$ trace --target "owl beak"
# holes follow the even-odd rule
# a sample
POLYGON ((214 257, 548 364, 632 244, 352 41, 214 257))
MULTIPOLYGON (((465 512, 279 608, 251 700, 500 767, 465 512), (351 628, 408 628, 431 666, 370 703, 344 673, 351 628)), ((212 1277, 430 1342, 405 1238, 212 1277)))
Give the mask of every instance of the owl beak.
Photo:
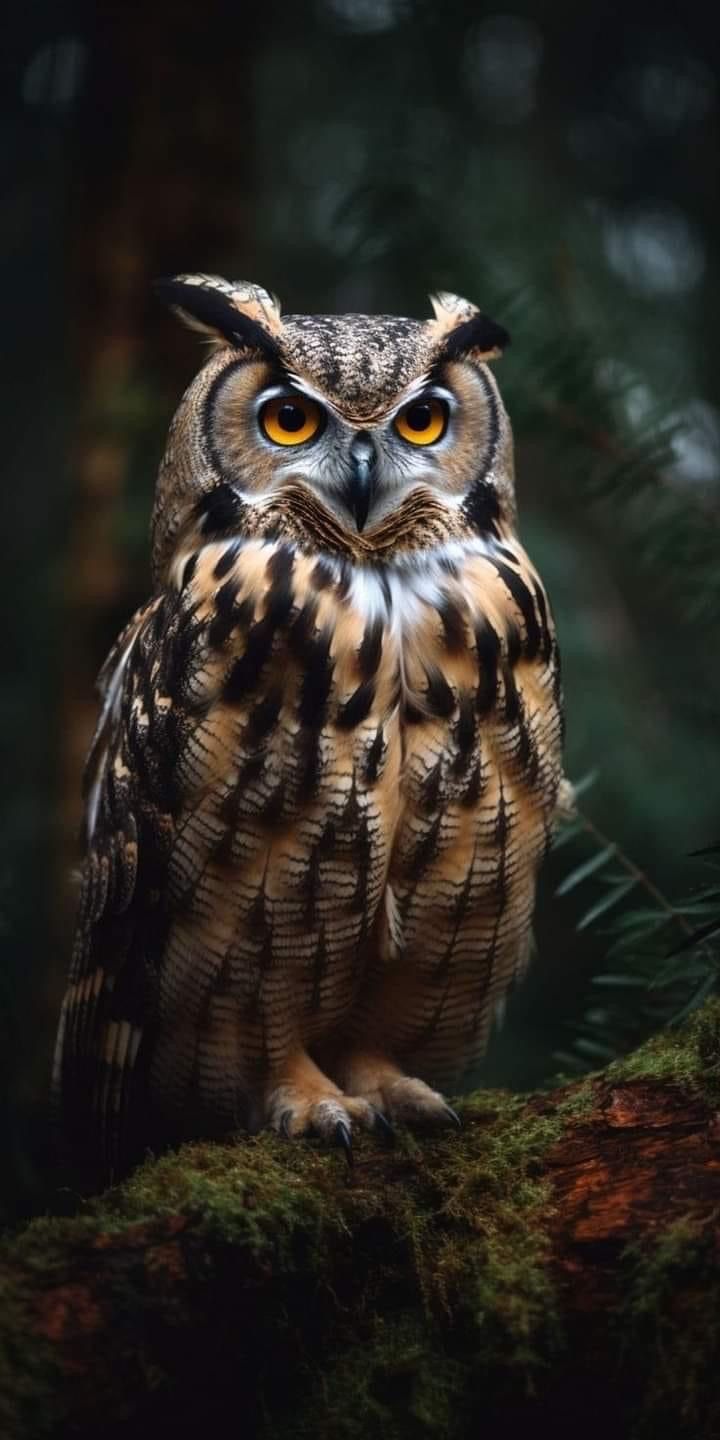
POLYGON ((365 526, 374 495, 375 488, 377 457, 374 445, 367 432, 360 432, 355 438, 350 449, 351 472, 347 488, 347 503, 356 523, 357 529, 360 533, 365 526))

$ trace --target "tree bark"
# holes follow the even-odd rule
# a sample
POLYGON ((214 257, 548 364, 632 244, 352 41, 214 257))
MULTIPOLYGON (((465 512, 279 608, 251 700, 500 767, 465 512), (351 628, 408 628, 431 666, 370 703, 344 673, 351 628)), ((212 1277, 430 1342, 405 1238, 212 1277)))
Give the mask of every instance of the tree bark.
POLYGON ((720 1004, 714 1001, 680 1031, 668 1032, 599 1075, 531 1098, 481 1091, 458 1102, 463 1130, 429 1138, 399 1136, 394 1149, 360 1136, 353 1169, 312 1142, 286 1142, 268 1134, 223 1145, 197 1144, 144 1165, 126 1184, 91 1202, 74 1218, 37 1220, 7 1244, 0 1259, 0 1431, 7 1440, 35 1440, 46 1435, 97 1436, 222 1434, 333 1437, 454 1437, 520 1434, 533 1424, 556 1436, 716 1436, 720 1430, 718 1385, 720 1189, 720 1004))
POLYGON ((140 9, 109 0, 88 24, 89 63, 84 102, 76 129, 74 227, 70 244, 73 327, 71 363, 81 397, 73 449, 73 525, 65 572, 67 642, 63 656, 62 783, 64 843, 57 857, 58 888, 64 896, 82 814, 80 777, 97 716, 96 675, 116 634, 150 590, 147 535, 155 472, 170 418, 184 387, 206 357, 196 346, 179 342, 167 316, 152 294, 153 279, 186 268, 221 268, 224 259, 241 274, 252 248, 254 175, 246 157, 241 162, 241 185, 228 160, 227 136, 242 134, 252 154, 252 106, 247 87, 238 84, 238 43, 241 39, 244 67, 251 67, 258 25, 251 12, 227 17, 221 47, 212 38, 206 12, 189 0, 161 0, 140 9), (144 483, 132 471, 149 460, 144 483), (185 41, 168 47, 168 36, 185 41))

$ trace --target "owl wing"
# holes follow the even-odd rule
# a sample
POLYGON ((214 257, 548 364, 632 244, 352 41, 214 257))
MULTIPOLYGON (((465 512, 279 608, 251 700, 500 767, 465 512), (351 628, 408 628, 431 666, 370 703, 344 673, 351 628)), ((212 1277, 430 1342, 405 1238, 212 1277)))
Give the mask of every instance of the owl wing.
POLYGON ((53 1068, 53 1089, 67 1139, 80 1157, 96 1156, 100 1143, 103 1173, 112 1175, 120 1166, 129 1111, 134 1098, 131 1080, 142 1057, 144 1035, 153 1013, 153 983, 165 927, 164 880, 174 832, 169 783, 177 750, 178 714, 167 701, 188 651, 194 624, 192 612, 184 612, 174 597, 163 595, 139 610, 116 642, 99 677, 101 711, 85 772, 85 854, 69 981, 61 1010, 53 1068))

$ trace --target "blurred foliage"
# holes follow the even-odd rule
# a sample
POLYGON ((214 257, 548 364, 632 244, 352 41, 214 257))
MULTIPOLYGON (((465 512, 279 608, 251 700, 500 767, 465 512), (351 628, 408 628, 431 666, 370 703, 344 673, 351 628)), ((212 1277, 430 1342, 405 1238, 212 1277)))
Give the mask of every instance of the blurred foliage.
MULTIPOLYGON (((462 0, 329 0, 252 9, 217 2, 86 7, 46 1, 15 15, 5 38, 6 206, 6 346, 14 361, 6 385, 6 661, 0 686, 3 746, 9 756, 0 862, 3 913, 2 1056, 9 1214, 42 1203, 44 1095, 55 1015, 66 965, 71 911, 66 892, 79 813, 79 766, 92 714, 91 679, 119 626, 148 589, 147 527, 154 474, 172 407, 202 356, 150 302, 151 277, 189 267, 254 278, 281 296, 285 310, 427 312, 427 291, 445 287, 475 299, 512 330, 513 346, 497 372, 515 428, 522 537, 551 590, 564 656, 570 776, 598 768, 598 782, 582 803, 606 845, 579 831, 549 858, 536 917, 539 958, 492 1046, 483 1074, 494 1083, 527 1086, 547 1082, 578 1039, 616 1052, 669 1012, 656 984, 650 1011, 645 986, 674 942, 659 928, 651 955, 628 918, 639 894, 613 875, 630 877, 616 854, 571 887, 566 878, 613 844, 689 919, 701 881, 691 853, 717 841, 719 817, 718 714, 720 423, 717 243, 718 57, 712 14, 687 9, 667 22, 657 8, 630 0, 624 11, 531 0, 503 11, 462 0), (596 1006, 593 977, 625 976, 610 1005, 596 1006), (577 924, 608 890, 615 905, 577 932, 577 924), (609 923, 625 925, 622 951, 607 959, 609 923), (587 1011, 604 1010, 600 1038, 587 1011)), ((691 998, 702 948, 676 955, 673 1006, 691 998)))
POLYGON ((604 953, 605 968, 592 976, 597 996, 581 1017, 569 1023, 572 1035, 571 1050, 557 1052, 556 1058, 567 1072, 582 1072, 619 1058, 638 1038, 638 1033, 656 1031, 660 1026, 680 1023, 716 989, 720 980, 720 844, 696 853, 711 875, 682 896, 663 894, 654 881, 582 812, 558 833, 555 851, 582 836, 591 843, 591 852, 568 872, 555 891, 560 898, 582 886, 586 897, 590 886, 595 892, 590 905, 575 925, 578 934, 598 925, 605 940, 604 953))

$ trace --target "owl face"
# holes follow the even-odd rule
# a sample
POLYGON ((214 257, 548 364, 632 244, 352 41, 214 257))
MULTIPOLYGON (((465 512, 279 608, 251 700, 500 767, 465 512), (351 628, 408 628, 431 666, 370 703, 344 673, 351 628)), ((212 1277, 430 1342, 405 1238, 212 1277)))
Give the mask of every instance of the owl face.
POLYGON ((186 393, 175 420, 159 483, 154 522, 155 569, 159 574, 172 556, 173 541, 188 525, 188 511, 219 491, 236 499, 246 533, 283 530, 301 543, 303 538, 361 559, 421 546, 429 531, 438 540, 476 529, 513 510, 511 428, 486 361, 499 353, 508 336, 467 302, 446 294, 434 300, 435 318, 425 323, 391 316, 289 316, 282 322, 277 306, 262 289, 201 277, 183 277, 166 283, 166 297, 186 321, 212 335, 216 352, 186 393))

